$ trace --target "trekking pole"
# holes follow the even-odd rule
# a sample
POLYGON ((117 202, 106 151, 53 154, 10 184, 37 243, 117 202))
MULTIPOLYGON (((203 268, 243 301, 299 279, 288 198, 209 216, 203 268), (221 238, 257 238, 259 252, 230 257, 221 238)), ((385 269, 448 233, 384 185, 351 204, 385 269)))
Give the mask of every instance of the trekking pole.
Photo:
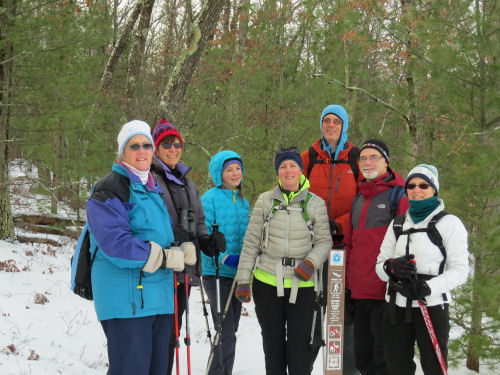
POLYGON ((206 307, 205 298, 202 283, 200 282, 199 288, 201 296, 202 302, 202 306, 203 314, 205 318, 206 327, 207 331, 207 337, 209 340, 211 351, 213 350, 213 346, 211 333, 209 325, 208 316, 208 311, 206 307))
MULTIPOLYGON (((214 257, 216 270, 216 301, 217 323, 217 334, 221 337, 222 331, 221 317, 220 296, 220 288, 219 265, 219 260, 218 262, 219 254, 221 249, 215 249, 214 257)), ((219 374, 222 374, 222 362, 223 364, 222 351, 220 345, 216 345, 218 346, 214 346, 214 350, 218 348, 219 356, 218 354, 219 368, 219 374)), ((212 224, 213 233, 218 233, 218 224, 212 224)))
POLYGON ((319 299, 320 297, 319 306, 321 318, 321 337, 322 351, 323 373, 326 373, 326 353, 325 348, 326 344, 325 337, 325 312, 323 308, 326 304, 325 305, 325 300, 323 280, 322 274, 323 272, 322 270, 324 265, 322 265, 319 270, 319 293, 319 299))
MULTIPOLYGON (((418 304, 425 324, 433 347, 437 358, 441 368, 443 375, 448 375, 446 365, 438 342, 428 310, 427 305, 426 307, 425 300, 417 300, 418 304)), ((414 282, 419 278, 415 275, 414 282)), ((415 263, 417 262, 414 259, 409 260, 415 263)))
POLYGON ((174 309, 175 331, 175 336, 176 358, 176 374, 178 375, 180 374, 179 367, 179 340, 178 311, 178 291, 177 276, 175 272, 174 273, 174 309))
MULTIPOLYGON (((221 326, 223 326, 231 303, 232 298, 236 285, 236 280, 234 279, 228 296, 222 317, 221 326)), ((214 339, 214 343, 210 353, 207 365, 206 374, 208 375, 209 370, 212 363, 215 352, 215 349, 218 345, 221 337, 217 331, 214 339)))
POLYGON ((313 316, 310 337, 310 346, 312 347, 313 342, 314 338, 315 328, 318 310, 318 307, 321 308, 320 294, 318 282, 318 273, 316 270, 316 280, 314 285, 315 297, 313 316))
POLYGON ((186 330, 186 336, 184 340, 187 350, 187 363, 188 375, 191 375, 190 351, 191 342, 190 341, 190 337, 189 316, 189 277, 187 271, 185 274, 185 280, 186 306, 185 310, 186 314, 185 322, 186 330))
POLYGON ((438 342, 435 333, 431 319, 426 305, 420 300, 418 300, 419 307, 428 332, 437 357, 439 363, 442 371, 443 375, 448 375, 445 362, 438 342))

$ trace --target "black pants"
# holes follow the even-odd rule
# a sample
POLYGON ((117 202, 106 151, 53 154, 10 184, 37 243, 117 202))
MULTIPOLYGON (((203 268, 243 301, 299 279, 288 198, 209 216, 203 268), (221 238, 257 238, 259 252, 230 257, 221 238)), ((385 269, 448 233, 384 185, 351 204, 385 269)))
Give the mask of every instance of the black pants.
MULTIPOLYGON (((177 292, 178 318, 178 324, 179 336, 181 336, 182 318, 186 308, 186 302, 188 297, 186 294, 184 280, 178 280, 177 292)), ((175 363, 174 356, 176 349, 176 342, 175 321, 174 326, 170 337, 169 346, 169 350, 168 354, 169 362, 167 375, 172 374, 172 370, 175 363)), ((191 285, 189 285, 189 294, 191 289, 191 285)), ((187 363, 186 366, 187 369, 187 363)))
MULTIPOLYGON (((236 333, 238 329, 242 306, 241 302, 233 295, 229 295, 234 278, 220 277, 220 311, 222 317, 228 297, 230 297, 231 301, 225 318, 222 327, 222 334, 218 346, 215 350, 212 362, 208 375, 231 375, 235 359, 236 333), (222 369, 219 373, 219 351, 222 350, 222 369)), ((217 309, 216 277, 203 275, 202 281, 207 295, 210 301, 210 305, 214 326, 217 326, 217 309)))
POLYGON ((381 300, 365 299, 353 299, 354 305, 354 340, 355 360, 357 369, 364 375, 389 375, 385 361, 382 334, 382 319, 385 305, 385 301, 381 300))
POLYGON ((315 294, 313 287, 299 288, 295 304, 289 304, 290 288, 285 288, 284 297, 277 297, 277 291, 276 287, 261 282, 254 278, 252 291, 258 320, 261 327, 266 371, 266 375, 309 375, 311 371, 310 366, 311 354, 309 342, 313 315, 315 294))
MULTIPOLYGON (((414 356, 414 345, 416 340, 420 353, 420 361, 422 369, 425 375, 442 375, 442 371, 424 321, 419 308, 412 308, 410 322, 404 322, 405 308, 395 306, 395 312, 396 324, 391 324, 387 304, 383 316, 383 331, 384 349, 388 370, 391 375, 415 375, 416 365, 413 360, 414 356)), ((449 321, 448 304, 428 307, 429 313, 434 329, 445 363, 447 363, 447 346, 449 334, 449 321)))
MULTIPOLYGON (((360 375, 355 365, 354 342, 354 320, 351 300, 346 289, 346 296, 344 308, 344 341, 343 364, 343 375, 360 375)), ((316 318, 312 347, 312 356, 310 365, 311 371, 312 371, 315 360, 322 346, 322 330, 325 330, 320 318, 316 318)), ((322 279, 325 297, 327 293, 327 286, 329 285, 328 278, 328 262, 323 263, 322 279)), ((326 314, 326 302, 323 306, 323 313, 326 314)))

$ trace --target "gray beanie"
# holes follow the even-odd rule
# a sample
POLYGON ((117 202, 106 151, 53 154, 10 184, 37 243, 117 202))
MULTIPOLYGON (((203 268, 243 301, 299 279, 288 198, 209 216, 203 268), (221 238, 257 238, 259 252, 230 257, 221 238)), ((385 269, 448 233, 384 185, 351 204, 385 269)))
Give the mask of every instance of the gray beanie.
POLYGON ((423 179, 429 183, 435 190, 435 195, 438 195, 439 189, 438 170, 434 166, 427 164, 419 164, 412 169, 409 173, 405 185, 405 190, 408 184, 411 179, 415 177, 419 177, 423 179))

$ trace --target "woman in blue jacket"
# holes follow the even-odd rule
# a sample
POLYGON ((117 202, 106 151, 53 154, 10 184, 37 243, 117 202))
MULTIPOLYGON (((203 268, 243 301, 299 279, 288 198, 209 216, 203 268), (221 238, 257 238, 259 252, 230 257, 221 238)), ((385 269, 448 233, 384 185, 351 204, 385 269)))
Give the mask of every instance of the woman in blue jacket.
POLYGON ((165 375, 168 365, 168 344, 173 325, 173 270, 182 271, 185 264, 194 264, 197 256, 192 248, 185 250, 169 246, 174 239, 170 223, 170 217, 160 194, 160 190, 149 173, 154 147, 149 125, 141 121, 135 120, 124 124, 118 135, 118 161, 112 166, 112 171, 97 183, 87 204, 87 218, 91 234, 91 251, 95 258, 92 268, 92 287, 96 312, 107 339, 109 367, 107 374, 165 375))
POLYGON ((243 161, 239 155, 232 151, 221 151, 212 157, 209 164, 209 171, 215 187, 207 191, 202 197, 202 203, 205 214, 205 221, 209 232, 213 232, 216 224, 218 231, 224 235, 226 241, 218 241, 215 247, 217 251, 214 257, 207 256, 205 251, 202 255, 202 279, 203 285, 211 302, 211 309, 215 325, 217 312, 216 307, 216 269, 215 262, 219 263, 220 287, 220 302, 221 310, 225 308, 228 296, 231 300, 222 328, 222 334, 219 346, 215 350, 212 362, 209 371, 209 375, 217 374, 230 375, 234 364, 236 337, 241 311, 241 302, 233 296, 229 296, 238 265, 242 245, 248 223, 249 211, 249 204, 242 194, 243 161), (218 350, 222 350, 222 369, 219 369, 219 355, 218 350))

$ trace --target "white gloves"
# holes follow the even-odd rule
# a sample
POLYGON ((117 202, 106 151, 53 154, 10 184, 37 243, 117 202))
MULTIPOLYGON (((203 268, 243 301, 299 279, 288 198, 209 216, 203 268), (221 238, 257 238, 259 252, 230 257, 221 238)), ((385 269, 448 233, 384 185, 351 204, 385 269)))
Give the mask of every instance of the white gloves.
POLYGON ((165 254, 166 260, 164 264, 164 268, 168 268, 172 269, 177 272, 180 272, 184 270, 185 256, 183 251, 178 247, 171 247, 173 248, 163 250, 164 254, 165 254))
POLYGON ((180 247, 173 247, 169 249, 162 249, 160 245, 150 240, 151 250, 150 255, 143 269, 144 272, 153 273, 161 267, 164 268, 170 268, 177 272, 180 272, 184 270, 184 264, 193 265, 196 263, 196 250, 195 245, 191 242, 185 242, 180 245, 180 247))
POLYGON ((194 265, 196 262, 196 249, 195 245, 191 242, 183 242, 180 246, 180 250, 181 248, 184 253, 184 263, 188 265, 194 265))
POLYGON ((161 267, 164 259, 164 252, 162 248, 156 243, 151 241, 150 243, 151 247, 150 255, 144 267, 143 266, 143 271, 150 273, 154 273, 157 269, 161 267))

